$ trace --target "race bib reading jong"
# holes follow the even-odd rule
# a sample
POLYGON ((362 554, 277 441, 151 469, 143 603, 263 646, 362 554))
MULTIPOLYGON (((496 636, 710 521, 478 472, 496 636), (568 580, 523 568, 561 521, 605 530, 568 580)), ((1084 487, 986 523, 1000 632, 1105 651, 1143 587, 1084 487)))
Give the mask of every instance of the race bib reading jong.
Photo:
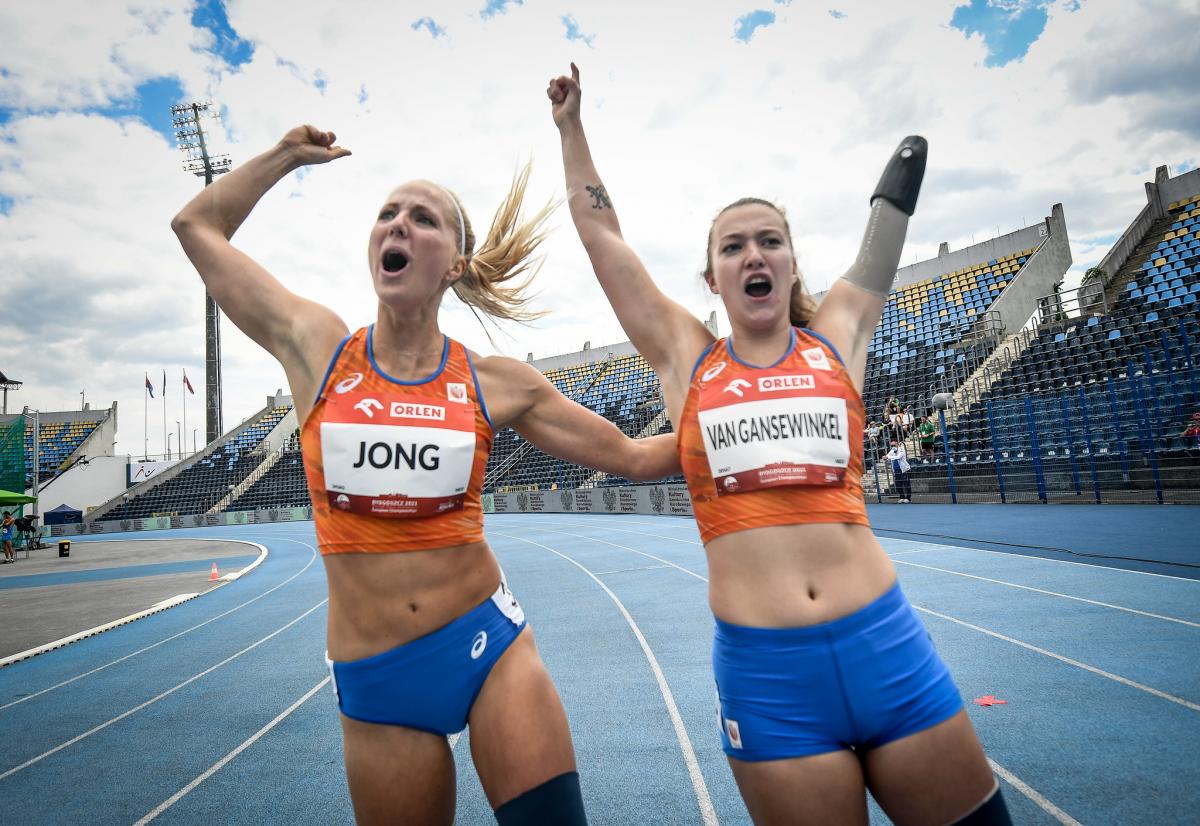
POLYGON ((824 395, 836 389, 810 374, 753 374, 703 386, 699 401, 699 426, 718 496, 784 485, 841 486, 850 457, 847 408, 845 397, 824 395))
POLYGON ((326 491, 331 507, 364 515, 388 518, 426 517, 462 508, 473 467, 476 440, 474 406, 464 403, 449 403, 442 399, 357 394, 329 398, 320 429, 326 491))

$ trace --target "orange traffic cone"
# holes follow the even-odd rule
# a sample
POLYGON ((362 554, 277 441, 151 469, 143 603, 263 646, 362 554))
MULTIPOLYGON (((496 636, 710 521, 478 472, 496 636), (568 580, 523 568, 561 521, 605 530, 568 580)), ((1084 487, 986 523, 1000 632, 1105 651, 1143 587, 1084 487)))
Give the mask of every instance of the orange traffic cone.
POLYGON ((219 578, 217 563, 213 561, 212 565, 209 581, 217 581, 219 578))

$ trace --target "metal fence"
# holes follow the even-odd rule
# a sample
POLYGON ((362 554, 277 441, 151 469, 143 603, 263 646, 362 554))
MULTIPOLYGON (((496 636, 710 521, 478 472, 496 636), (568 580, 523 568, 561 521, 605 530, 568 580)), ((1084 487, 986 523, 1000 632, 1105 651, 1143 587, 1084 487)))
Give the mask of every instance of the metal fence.
MULTIPOLYGON (((1119 502, 1200 503, 1200 418, 1200 373, 1189 351, 1187 359, 1173 360, 1170 348, 1164 348, 1165 359, 1157 359, 1147 347, 1140 364, 1127 360, 1123 374, 1049 391, 1005 398, 987 398, 979 401, 981 428, 947 427, 945 411, 937 411, 938 426, 932 452, 923 452, 917 435, 903 433, 911 467, 908 477, 914 501, 953 502, 1119 502)), ((883 439, 868 444, 864 492, 869 502, 900 499, 900 482, 884 453, 888 449, 883 439)))

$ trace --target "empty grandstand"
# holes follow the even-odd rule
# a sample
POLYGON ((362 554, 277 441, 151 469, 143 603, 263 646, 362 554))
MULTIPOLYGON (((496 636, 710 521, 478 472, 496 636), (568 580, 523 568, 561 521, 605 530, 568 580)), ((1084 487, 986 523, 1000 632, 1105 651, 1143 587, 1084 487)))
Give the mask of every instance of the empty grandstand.
POLYGON ((181 516, 187 514, 202 514, 214 508, 219 508, 240 493, 248 478, 287 442, 295 428, 295 418, 290 397, 277 396, 268 400, 266 407, 199 453, 121 494, 88 514, 90 520, 125 520, 159 516, 181 516))
MULTIPOLYGON (((48 482, 82 456, 112 456, 117 426, 117 406, 115 401, 111 407, 97 410, 87 409, 79 411, 38 412, 37 477, 40 485, 48 482)), ((24 445, 25 487, 32 487, 34 478, 34 419, 32 415, 18 414, 0 415, 0 430, 5 430, 17 420, 24 418, 24 445)))

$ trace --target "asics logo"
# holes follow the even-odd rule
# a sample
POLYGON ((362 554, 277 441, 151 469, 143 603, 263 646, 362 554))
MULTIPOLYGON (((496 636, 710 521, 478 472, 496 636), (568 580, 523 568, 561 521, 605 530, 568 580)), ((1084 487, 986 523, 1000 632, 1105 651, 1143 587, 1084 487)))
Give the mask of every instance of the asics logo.
POLYGON ((474 639, 470 651, 470 655, 472 659, 478 659, 485 650, 487 642, 487 635, 486 631, 479 631, 474 639))
POLYGON ((362 412, 369 418, 373 418, 374 412, 372 411, 383 409, 383 404, 376 400, 371 398, 366 398, 354 405, 354 408, 362 412))
POLYGON ((363 379, 363 373, 353 373, 345 379, 338 383, 334 389, 339 394, 344 394, 355 388, 363 379))
POLYGON ((726 362, 722 361, 711 367, 702 374, 701 379, 702 382, 707 382, 711 380, 721 373, 726 368, 726 362))

